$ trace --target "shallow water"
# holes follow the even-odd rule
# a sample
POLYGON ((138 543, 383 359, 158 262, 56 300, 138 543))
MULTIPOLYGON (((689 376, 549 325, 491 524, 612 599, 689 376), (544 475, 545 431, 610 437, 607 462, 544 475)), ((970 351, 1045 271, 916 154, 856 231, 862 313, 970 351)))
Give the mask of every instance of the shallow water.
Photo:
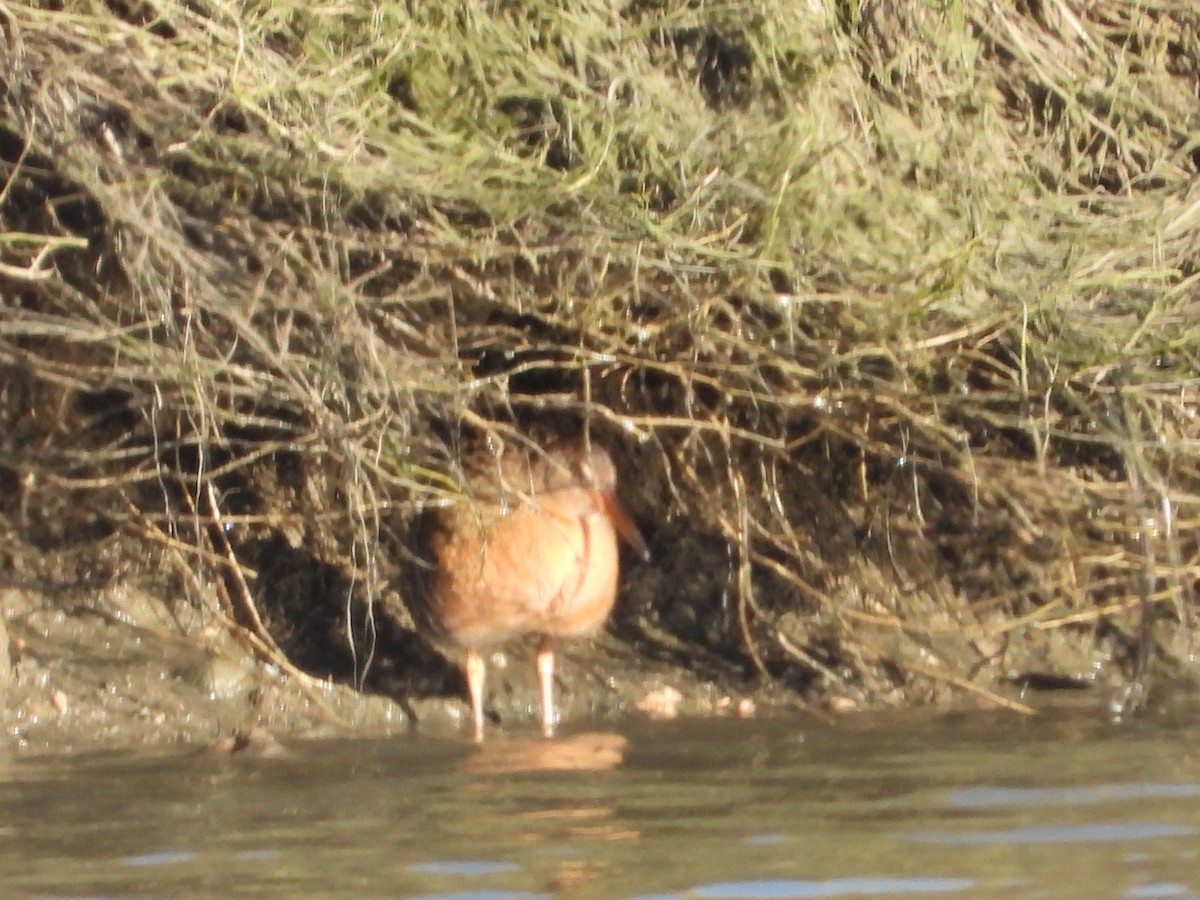
POLYGON ((205 750, 10 760, 0 771, 0 876, 4 897, 524 897, 543 896, 740 898, 938 896, 985 897, 1200 897, 1200 725, 1163 721, 1116 725, 1099 719, 1045 715, 1031 721, 1005 715, 914 723, 850 720, 831 726, 799 720, 636 723, 619 733, 569 732, 551 742, 521 733, 493 733, 483 745, 427 738, 289 743, 279 758, 225 757, 205 750))

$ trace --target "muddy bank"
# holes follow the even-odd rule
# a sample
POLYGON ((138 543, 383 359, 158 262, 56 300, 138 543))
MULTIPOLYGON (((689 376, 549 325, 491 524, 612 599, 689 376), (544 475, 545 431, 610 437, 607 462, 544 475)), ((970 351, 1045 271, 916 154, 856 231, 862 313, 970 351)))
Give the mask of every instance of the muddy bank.
MULTIPOLYGON (((275 741, 307 737, 422 733, 471 737, 460 660, 427 646, 415 654, 411 634, 397 644, 387 628, 358 675, 334 665, 321 676, 285 671, 256 652, 216 615, 143 588, 115 584, 66 596, 8 588, 0 595, 7 631, 0 675, 5 700, 2 717, 9 750, 24 753, 55 753, 131 745, 188 743, 224 752, 268 752, 275 741)), ((880 660, 905 659, 908 666, 904 684, 887 668, 891 691, 855 689, 846 672, 815 680, 802 691, 788 681, 756 675, 734 657, 715 655, 672 635, 660 614, 694 617, 695 609, 652 600, 668 591, 661 570, 631 565, 624 596, 606 633, 562 645, 557 692, 564 734, 630 717, 669 719, 679 716, 788 717, 803 725, 883 709, 937 710, 1008 709, 1011 715, 1047 714, 1066 703, 1108 717, 1127 699, 1127 678, 1111 676, 1110 653, 1089 640, 1071 640, 1059 629, 1036 640, 1008 641, 1004 667, 990 667, 997 675, 966 680, 954 673, 962 665, 985 671, 980 639, 949 625, 918 640, 883 626, 863 642, 880 660), (635 596, 651 601, 639 609, 635 596)), ((518 641, 489 656, 488 730, 495 734, 540 736, 533 641, 518 641)), ((1149 684, 1148 706, 1187 701, 1191 681, 1160 677, 1161 665, 1149 684)))
MULTIPOLYGON (((135 589, 112 587, 65 605, 59 599, 10 589, 0 597, 7 616, 7 656, 0 658, 0 682, 5 700, 2 718, 10 749, 28 753, 61 752, 132 745, 186 743, 234 751, 280 738, 381 735, 412 731, 470 736, 460 676, 447 660, 430 672, 399 674, 401 662, 381 648, 369 674, 370 690, 325 679, 301 680, 258 658, 225 628, 202 614, 135 589)), ((755 707, 751 698, 764 693, 747 687, 734 691, 700 679, 679 668, 638 658, 611 636, 566 648, 558 697, 566 729, 629 715, 672 717, 681 714, 749 715, 755 707)), ((517 644, 508 652, 491 655, 490 726, 512 734, 538 734, 532 645, 517 644)))

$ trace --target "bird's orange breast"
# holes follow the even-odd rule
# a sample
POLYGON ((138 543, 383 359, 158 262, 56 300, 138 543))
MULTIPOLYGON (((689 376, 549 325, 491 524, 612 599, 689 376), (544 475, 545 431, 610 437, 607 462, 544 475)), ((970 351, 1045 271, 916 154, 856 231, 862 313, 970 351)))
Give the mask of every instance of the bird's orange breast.
POLYGON ((534 632, 553 636, 582 634, 600 627, 608 616, 616 597, 619 563, 617 532, 600 499, 588 499, 586 489, 577 487, 546 493, 503 514, 497 510, 462 510, 434 544, 437 571, 432 597, 434 617, 446 637, 461 645, 472 646, 496 642, 521 633, 534 632))

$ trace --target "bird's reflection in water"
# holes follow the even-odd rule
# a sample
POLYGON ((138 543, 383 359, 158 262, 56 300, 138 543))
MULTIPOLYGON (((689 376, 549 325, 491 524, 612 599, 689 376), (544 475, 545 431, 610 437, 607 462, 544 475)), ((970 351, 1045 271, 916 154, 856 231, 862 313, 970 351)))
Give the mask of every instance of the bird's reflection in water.
MULTIPOLYGON (((609 853, 600 851, 596 844, 636 840, 640 833, 620 818, 618 812, 604 801, 605 790, 583 788, 551 801, 544 792, 514 813, 513 820, 518 823, 518 838, 522 843, 560 846, 568 856, 557 861, 544 886, 550 895, 576 891, 603 878, 610 869, 609 853)), ((481 744, 462 762, 465 772, 472 775, 489 776, 542 772, 599 772, 615 769, 623 762, 629 741, 621 735, 601 732, 590 732, 556 739, 527 739, 494 737, 481 744)), ((481 779, 478 789, 492 793, 496 781, 489 777, 481 779)))
POLYGON ((614 769, 623 761, 628 742, 626 738, 618 734, 599 732, 590 732, 556 739, 513 739, 497 738, 481 745, 463 761, 465 770, 473 774, 496 774, 541 771, 604 771, 614 769))

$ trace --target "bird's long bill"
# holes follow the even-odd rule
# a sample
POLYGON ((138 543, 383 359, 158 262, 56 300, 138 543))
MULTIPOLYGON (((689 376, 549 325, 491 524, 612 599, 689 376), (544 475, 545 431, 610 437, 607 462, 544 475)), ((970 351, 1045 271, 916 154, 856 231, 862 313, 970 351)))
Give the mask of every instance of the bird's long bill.
POLYGON ((642 559, 647 561, 650 557, 649 550, 637 526, 622 505, 614 493, 606 492, 600 495, 601 505, 617 532, 642 559))

